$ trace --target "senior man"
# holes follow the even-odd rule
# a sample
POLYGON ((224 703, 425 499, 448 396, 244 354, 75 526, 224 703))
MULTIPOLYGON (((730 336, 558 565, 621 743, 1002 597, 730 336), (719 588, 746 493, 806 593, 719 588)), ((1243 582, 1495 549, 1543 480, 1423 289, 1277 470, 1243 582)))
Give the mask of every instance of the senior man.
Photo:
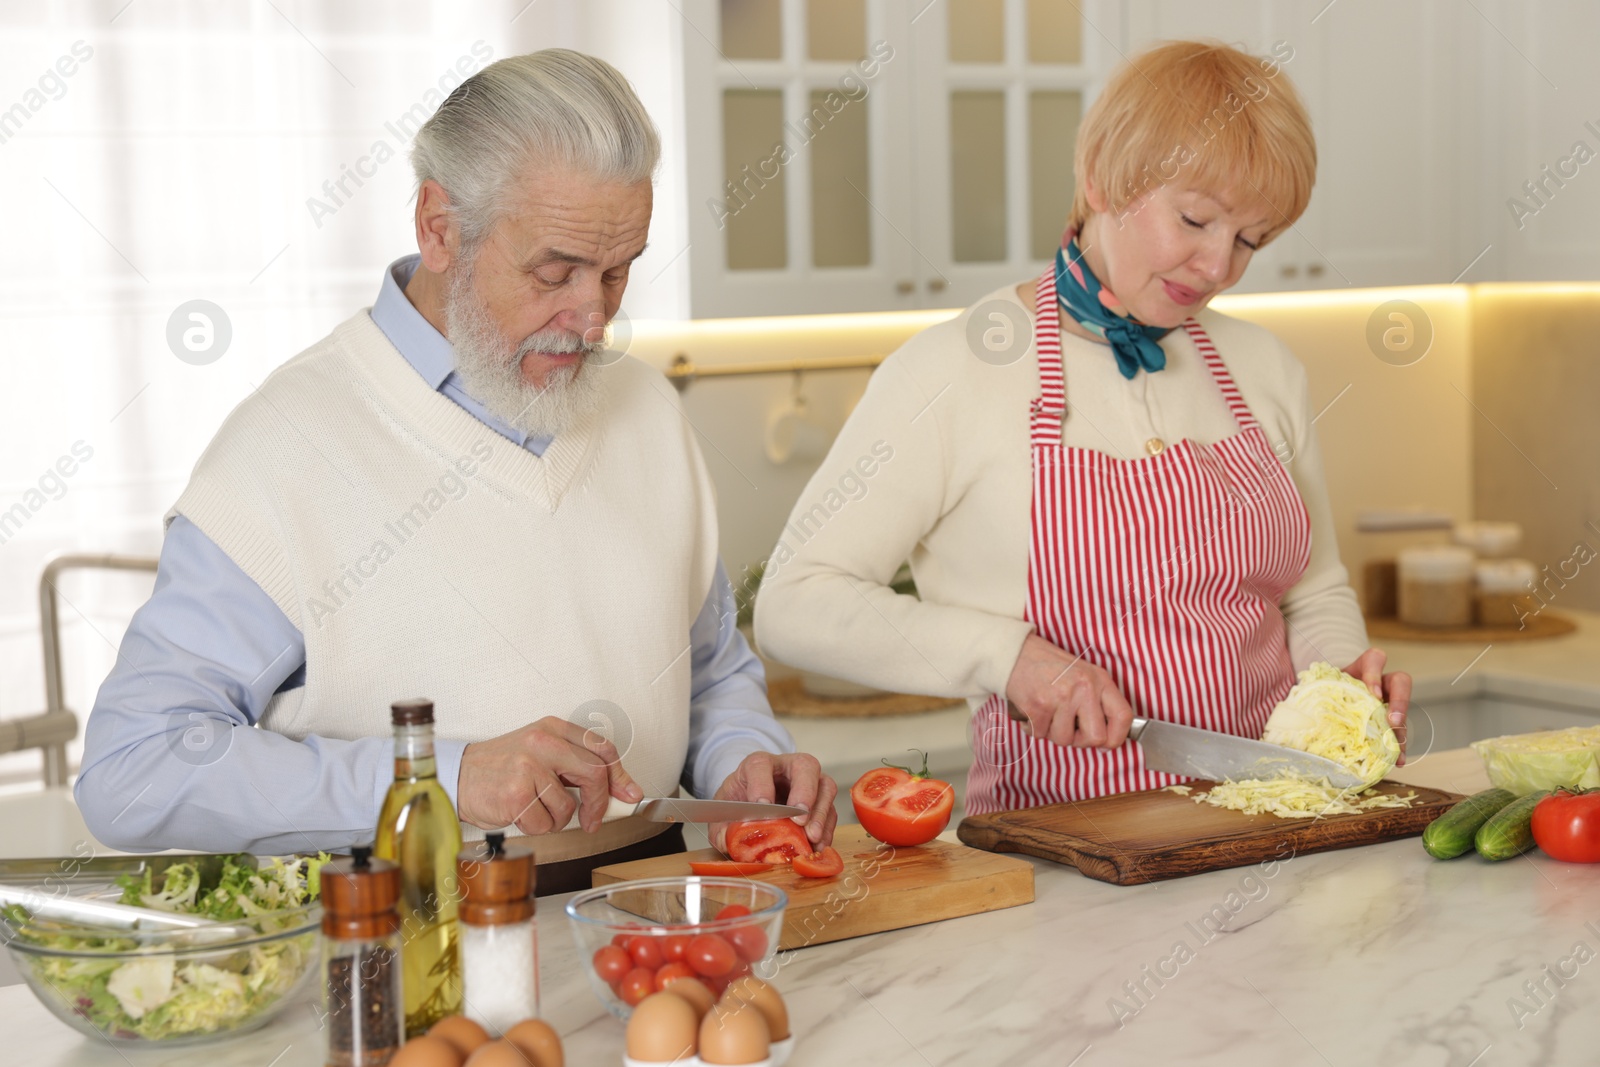
POLYGON ((835 785, 772 717, 760 665, 735 627, 731 586, 718 559, 712 482, 670 384, 638 360, 605 352, 602 339, 646 241, 659 143, 649 116, 623 77, 606 63, 568 50, 548 50, 498 61, 460 85, 418 133, 413 148, 418 252, 389 266, 376 301, 276 371, 227 418, 170 512, 154 594, 135 616, 88 722, 76 796, 94 835, 117 848, 281 851, 343 848, 370 840, 391 774, 390 701, 423 694, 438 703, 438 774, 467 826, 537 834, 541 892, 586 885, 591 866, 683 849, 681 829, 628 818, 602 820, 610 803, 675 792, 803 805, 808 836, 819 848, 833 836, 835 785))

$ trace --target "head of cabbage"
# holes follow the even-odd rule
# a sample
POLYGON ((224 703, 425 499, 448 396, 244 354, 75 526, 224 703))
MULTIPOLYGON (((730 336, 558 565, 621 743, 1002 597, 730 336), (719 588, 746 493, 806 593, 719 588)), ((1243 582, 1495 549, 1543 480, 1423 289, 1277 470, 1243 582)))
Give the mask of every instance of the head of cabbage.
POLYGON ((1375 784, 1396 765, 1400 752, 1398 741, 1388 721, 1386 704, 1375 697, 1363 682, 1327 663, 1315 663, 1299 674, 1299 681, 1271 714, 1261 740, 1334 760, 1368 785, 1375 784))
POLYGON ((1579 789, 1600 787, 1600 727, 1572 727, 1567 729, 1493 738, 1471 742, 1471 746, 1481 757, 1491 784, 1519 795, 1565 787, 1579 789))

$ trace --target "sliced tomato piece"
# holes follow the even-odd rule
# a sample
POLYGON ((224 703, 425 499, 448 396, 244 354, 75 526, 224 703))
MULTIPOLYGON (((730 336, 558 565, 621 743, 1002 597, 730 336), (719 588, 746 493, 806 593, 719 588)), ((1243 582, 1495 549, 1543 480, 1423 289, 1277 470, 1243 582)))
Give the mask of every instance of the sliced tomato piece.
POLYGON ((809 878, 831 878, 842 873, 844 866, 843 858, 837 850, 830 846, 817 853, 795 857, 792 863, 794 871, 801 876, 809 878))
POLYGON ((938 836, 948 825, 954 805, 954 790, 947 782, 927 777, 926 758, 924 754, 922 772, 916 775, 903 768, 890 766, 866 772, 851 789, 851 800, 859 821, 868 834, 890 845, 907 847, 923 844, 938 836))
POLYGON ((694 861, 690 863, 692 874, 709 877, 740 877, 754 875, 771 871, 782 865, 763 862, 742 862, 730 860, 722 861, 694 861))
POLYGON ((727 853, 733 861, 778 864, 791 862, 797 855, 809 855, 813 850, 804 830, 789 818, 732 823, 726 831, 727 853))

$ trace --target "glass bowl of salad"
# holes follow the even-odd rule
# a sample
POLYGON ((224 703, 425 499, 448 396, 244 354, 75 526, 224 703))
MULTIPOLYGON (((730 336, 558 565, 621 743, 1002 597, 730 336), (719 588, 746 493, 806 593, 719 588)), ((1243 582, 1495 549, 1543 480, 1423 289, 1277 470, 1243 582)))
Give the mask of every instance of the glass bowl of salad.
POLYGON ((204 885, 199 863, 173 863, 157 874, 148 866, 141 875, 117 878, 121 893, 101 897, 113 902, 215 920, 215 924, 189 929, 112 929, 35 916, 19 905, 0 909, 0 933, 23 980, 50 1011, 77 1031, 122 1045, 147 1047, 195 1044, 239 1034, 267 1023, 314 984, 320 961, 319 869, 326 857, 258 858, 240 855, 222 858, 218 878, 215 863, 206 864, 216 882, 204 885))

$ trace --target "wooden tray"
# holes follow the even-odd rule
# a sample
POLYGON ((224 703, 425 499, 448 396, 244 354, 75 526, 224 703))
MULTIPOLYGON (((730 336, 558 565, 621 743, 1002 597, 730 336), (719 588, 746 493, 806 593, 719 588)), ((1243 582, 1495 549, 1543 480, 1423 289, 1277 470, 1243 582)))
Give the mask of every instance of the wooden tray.
POLYGON ((1464 643, 1481 644, 1531 640, 1563 636, 1577 631, 1577 624, 1566 616, 1551 612, 1543 612, 1528 619, 1525 627, 1510 626, 1500 627, 1477 625, 1463 628, 1445 629, 1414 626, 1392 617, 1366 618, 1366 624, 1370 638, 1377 639, 1443 643, 1464 643))
MULTIPOLYGON (((959 824, 959 839, 980 849, 1032 855, 1077 867, 1087 877, 1120 885, 1135 885, 1317 852, 1365 845, 1421 833, 1425 826, 1462 798, 1459 794, 1384 780, 1378 787, 1382 792, 1418 795, 1412 807, 1309 819, 1284 819, 1269 815, 1251 815, 1195 802, 1192 798, 1161 790, 1117 794, 1084 801, 970 817, 959 824)), ((1210 782, 1192 782, 1196 793, 1210 787, 1210 782)))
POLYGON ((801 677, 788 677, 769 681, 768 696, 775 715, 811 718, 856 718, 897 716, 927 713, 966 703, 962 700, 897 693, 885 693, 856 697, 821 697, 806 691, 801 677))
MULTIPOLYGON (((833 844, 845 859, 845 870, 837 879, 803 879, 786 866, 753 878, 780 887, 790 896, 779 948, 792 949, 1030 903, 1034 900, 1033 866, 1026 861, 979 851, 957 843, 939 840, 911 848, 895 848, 873 841, 858 824, 838 827, 833 844)), ((635 879, 689 875, 691 861, 724 859, 721 854, 710 848, 598 868, 592 873, 595 887, 635 879)))

